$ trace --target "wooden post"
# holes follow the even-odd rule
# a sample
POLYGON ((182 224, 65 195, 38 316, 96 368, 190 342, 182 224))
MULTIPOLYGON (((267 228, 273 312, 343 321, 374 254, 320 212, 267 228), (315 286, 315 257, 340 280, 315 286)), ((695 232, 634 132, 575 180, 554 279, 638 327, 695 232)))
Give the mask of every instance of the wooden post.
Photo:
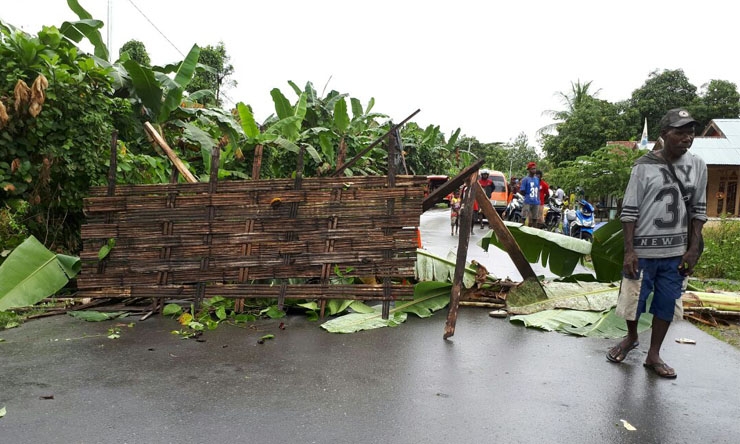
MULTIPOLYGON (((395 139, 392 134, 389 136, 388 157, 388 178, 387 187, 390 189, 395 187, 396 177, 396 167, 397 147, 395 139)), ((391 289, 391 277, 387 275, 383 277, 383 293, 384 299, 382 303, 382 312, 381 317, 385 320, 389 319, 390 305, 392 296, 391 289)), ((395 212, 395 198, 390 198, 386 200, 387 212, 388 216, 393 216, 395 212)), ((392 246, 383 250, 383 257, 387 262, 392 259, 394 252, 392 246)), ((393 232, 389 227, 383 229, 385 235, 389 235, 393 232)))
POLYGON ((477 172, 473 172, 468 178, 467 183, 467 189, 463 201, 463 206, 460 216, 460 227, 458 248, 454 276, 447 319, 443 338, 446 339, 454 335, 458 309, 461 295, 469 242, 472 226, 472 217, 474 196, 473 186, 477 184, 477 172))
MULTIPOLYGON (((288 230, 286 237, 286 241, 291 242, 296 240, 296 220, 298 213, 299 202, 289 202, 289 220, 285 222, 288 230)), ((304 167, 305 146, 301 145, 299 151, 297 161, 296 174, 294 182, 294 190, 300 190, 302 187, 304 167)), ((284 278, 281 284, 280 291, 278 298, 278 309, 282 310, 284 305, 284 301, 287 290, 287 280, 284 278)), ((282 253, 283 264, 289 265, 293 259, 293 253, 282 253)))
MULTIPOLYGON (((107 179, 108 181, 108 186, 106 196, 111 198, 115 195, 117 164, 117 140, 118 132, 117 130, 113 130, 111 138, 110 153, 110 165, 107 179)), ((97 271, 98 274, 104 274, 108 260, 107 257, 99 261, 97 271)), ((109 211, 105 216, 105 224, 111 224, 113 220, 113 214, 109 211)))
POLYGON ((254 180, 259 179, 261 169, 263 150, 263 144, 258 144, 255 148, 253 164, 252 173, 252 179, 254 180))
MULTIPOLYGON (((200 267, 200 271, 207 271, 210 266, 212 238, 213 224, 215 217, 215 208, 212 203, 207 206, 207 211, 208 231, 203 240, 205 245, 208 247, 206 256, 201 258, 200 267)), ((210 174, 209 179, 208 193, 212 201, 213 195, 217 192, 218 180, 218 174, 220 159, 220 147, 215 145, 212 149, 210 174)), ((206 288, 207 284, 204 282, 198 282, 196 290, 195 305, 197 311, 206 295, 206 288)))
MULTIPOLYGON (((251 180, 259 180, 261 170, 263 151, 263 145, 258 143, 255 147, 251 180)), ((251 256, 253 246, 251 241, 249 241, 242 245, 241 256, 251 256)), ((237 313, 242 313, 244 309, 245 298, 236 298, 235 301, 234 311, 237 313)), ((249 270, 246 266, 239 269, 239 282, 242 283, 247 281, 249 274, 249 270)), ((255 219, 249 219, 245 225, 245 233, 252 233, 255 226, 255 219)))

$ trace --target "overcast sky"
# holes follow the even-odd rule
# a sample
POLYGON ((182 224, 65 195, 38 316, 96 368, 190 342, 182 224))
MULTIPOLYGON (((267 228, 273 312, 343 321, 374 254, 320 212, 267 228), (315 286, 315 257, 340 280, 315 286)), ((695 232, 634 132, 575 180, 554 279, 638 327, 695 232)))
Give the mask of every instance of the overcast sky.
MULTIPOLYGON (((422 111, 412 120, 421 125, 437 124, 448 137, 457 128, 483 142, 508 142, 524 131, 534 146, 536 130, 552 122, 541 113, 564 108, 555 93, 569 90, 572 81, 592 81, 592 90, 600 90, 598 97, 612 102, 626 99, 657 69, 682 69, 697 88, 714 78, 740 83, 740 63, 737 58, 736 10, 729 1, 707 0, 700 2, 653 0, 602 2, 590 0, 563 0, 506 2, 473 0, 438 1, 382 0, 359 2, 348 0, 263 0, 259 1, 189 0, 80 0, 81 5, 106 25, 101 34, 107 40, 107 22, 112 24, 111 52, 116 58, 121 45, 132 38, 143 41, 154 63, 159 65, 182 60, 193 44, 215 46, 222 40, 234 66, 238 87, 226 93, 232 101, 252 104, 259 122, 275 111, 269 92, 277 86, 293 103, 296 98, 286 81, 291 80, 303 87, 309 80, 321 94, 333 89, 359 99, 365 105, 375 97, 374 111, 387 114, 397 123, 418 109, 422 111), (108 20, 108 3, 112 5, 112 19, 108 20)), ((43 25, 60 25, 64 20, 77 20, 64 0, 5 0, 0 11, 1 19, 35 35, 43 25)))

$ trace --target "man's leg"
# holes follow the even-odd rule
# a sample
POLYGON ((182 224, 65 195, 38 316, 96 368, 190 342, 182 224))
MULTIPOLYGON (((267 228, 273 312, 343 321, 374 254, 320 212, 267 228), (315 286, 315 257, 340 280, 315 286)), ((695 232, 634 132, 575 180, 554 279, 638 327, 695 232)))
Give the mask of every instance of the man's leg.
POLYGON ((626 337, 618 344, 610 349, 607 356, 610 361, 619 363, 624 360, 629 352, 637 346, 638 342, 638 332, 637 328, 638 324, 638 320, 631 321, 627 320, 626 322, 628 333, 626 337))
POLYGON ((661 347, 670 325, 670 322, 658 318, 654 316, 653 318, 652 327, 651 342, 646 361, 647 364, 664 363, 660 357, 660 351, 661 347))

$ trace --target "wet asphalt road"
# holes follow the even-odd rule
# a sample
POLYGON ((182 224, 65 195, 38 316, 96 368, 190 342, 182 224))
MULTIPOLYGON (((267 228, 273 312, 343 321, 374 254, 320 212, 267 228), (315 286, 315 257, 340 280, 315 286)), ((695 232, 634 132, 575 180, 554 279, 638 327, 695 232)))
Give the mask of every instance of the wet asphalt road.
POLYGON ((680 374, 675 381, 660 379, 643 368, 648 339, 621 364, 609 364, 603 356, 613 341, 575 337, 529 329, 489 317, 486 309, 461 307, 454 337, 442 340, 446 310, 424 320, 412 316, 401 326, 343 335, 328 333, 302 316, 289 316, 282 331, 277 320, 260 321, 251 328, 223 326, 202 336, 205 341, 181 340, 170 332, 178 327, 174 320, 156 317, 121 328, 121 339, 113 340, 104 337, 114 322, 87 323, 64 315, 30 322, 0 334, 0 406, 8 410, 0 422, 0 443, 195 443, 218 442, 274 443, 735 443, 740 442, 740 351, 707 335, 683 320, 670 329, 662 357, 680 374), (682 337, 696 339, 697 345, 679 344, 672 339, 682 337), (270 332, 276 338, 259 345, 257 339, 270 332), (620 420, 626 420, 638 430, 628 431, 620 420))

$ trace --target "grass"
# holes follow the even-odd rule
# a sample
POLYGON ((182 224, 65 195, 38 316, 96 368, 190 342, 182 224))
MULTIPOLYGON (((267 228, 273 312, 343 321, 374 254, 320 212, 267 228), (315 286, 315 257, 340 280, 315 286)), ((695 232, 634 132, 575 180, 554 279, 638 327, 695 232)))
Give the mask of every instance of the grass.
POLYGON ((0 312, 0 330, 4 330, 4 329, 16 327, 23 322, 23 318, 17 314, 13 312, 0 312))
POLYGON ((740 281, 740 221, 724 219, 704 227, 703 234, 705 245, 705 250, 695 269, 695 276, 704 279, 716 279, 736 281, 740 281))
POLYGON ((722 341, 727 343, 737 348, 740 348, 740 326, 736 323, 731 323, 726 326, 721 325, 717 327, 715 327, 699 323, 694 323, 699 329, 722 341))

